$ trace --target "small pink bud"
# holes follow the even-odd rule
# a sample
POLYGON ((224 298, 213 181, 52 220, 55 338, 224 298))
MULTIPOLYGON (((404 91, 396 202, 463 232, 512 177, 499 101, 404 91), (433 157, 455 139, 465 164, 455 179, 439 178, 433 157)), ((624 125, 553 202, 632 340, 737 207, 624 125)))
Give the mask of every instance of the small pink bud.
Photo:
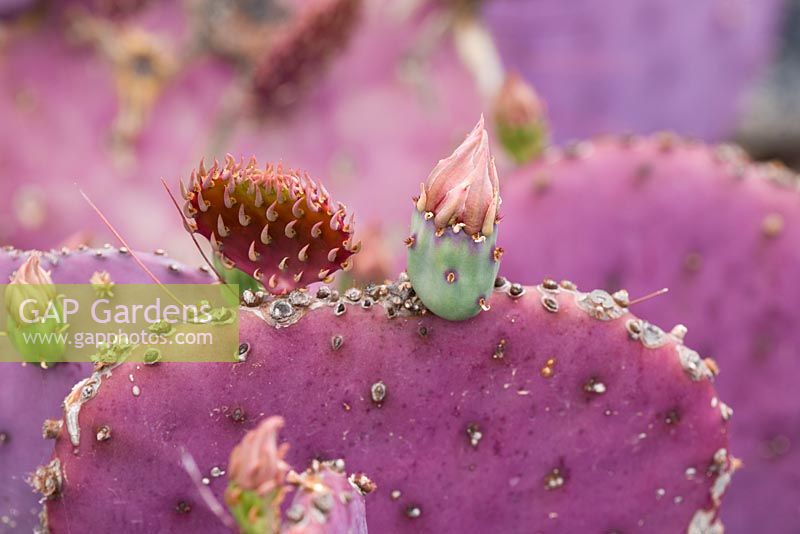
POLYGON ((494 106, 494 113, 499 139, 502 145, 515 161, 520 164, 528 162, 539 156, 545 148, 549 138, 545 106, 532 87, 521 77, 513 72, 508 74, 504 83, 496 98, 494 106))
POLYGON ((495 105, 495 115, 498 123, 513 127, 522 127, 540 121, 544 118, 546 110, 543 102, 531 86, 517 73, 511 72, 507 76, 496 98, 495 105))
POLYGON ((40 264, 41 253, 38 251, 33 251, 26 260, 13 275, 10 280, 11 284, 49 285, 54 284, 49 272, 44 270, 40 264))
POLYGON ((284 420, 280 417, 274 416, 265 420, 255 429, 247 433, 243 439, 232 451, 229 463, 229 479, 241 489, 255 491, 261 495, 265 495, 275 489, 281 487, 284 483, 289 467, 284 458, 288 449, 288 443, 278 446, 277 442, 279 430, 284 426, 284 420))
POLYGON ((451 225, 463 224, 463 230, 470 235, 479 234, 492 235, 500 201, 498 179, 494 161, 489 149, 488 134, 484 127, 484 119, 482 115, 480 120, 461 145, 447 158, 439 161, 428 177, 427 186, 423 183, 420 197, 416 205, 419 211, 433 213, 435 226, 441 228, 451 225))
POLYGON ((49 272, 43 269, 40 263, 41 255, 40 251, 32 251, 25 261, 17 270, 11 278, 4 295, 5 306, 10 315, 19 325, 24 324, 21 314, 21 309, 24 302, 32 300, 36 303, 36 308, 43 313, 47 307, 58 296, 49 272))

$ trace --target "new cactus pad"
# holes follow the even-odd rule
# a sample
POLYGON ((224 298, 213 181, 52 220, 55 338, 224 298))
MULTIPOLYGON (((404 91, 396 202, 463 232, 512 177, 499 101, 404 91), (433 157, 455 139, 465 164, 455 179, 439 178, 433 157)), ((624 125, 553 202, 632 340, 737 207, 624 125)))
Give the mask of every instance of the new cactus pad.
POLYGON ((316 281, 327 280, 332 273, 340 269, 348 270, 352 263, 350 256, 360 248, 352 239, 352 217, 345 217, 345 208, 341 203, 334 204, 324 186, 313 181, 309 176, 298 171, 285 170, 280 166, 267 165, 263 170, 258 168, 254 158, 247 163, 237 163, 229 154, 221 166, 216 161, 209 171, 201 162, 197 171, 191 174, 189 188, 180 183, 185 200, 184 211, 189 229, 200 233, 210 240, 213 249, 227 267, 236 267, 264 284, 269 291, 278 293, 316 281))
MULTIPOLYGON (((21 532, 30 532, 33 526, 39 523, 39 498, 25 481, 38 465, 46 461, 52 448, 52 443, 43 439, 43 434, 53 438, 58 427, 62 401, 73 385, 91 372, 91 364, 61 363, 45 369, 34 363, 0 363, 0 519, 4 527, 21 532)), ((0 250, 0 275, 6 284, 11 278, 12 273, 33 262, 57 284, 89 284, 101 279, 108 283, 124 284, 152 282, 127 250, 108 247, 100 249, 63 250, 45 253, 36 259, 37 252, 23 252, 8 248, 0 250)), ((165 284, 192 283, 207 283, 214 280, 208 273, 187 267, 167 257, 162 250, 155 253, 138 253, 137 257, 165 284)))
POLYGON ((603 138, 548 152, 541 161, 507 177, 504 187, 503 237, 516 244, 513 253, 506 254, 500 273, 530 281, 550 273, 562 273, 578 283, 613 290, 623 286, 637 296, 666 285, 670 293, 637 306, 637 310, 664 326, 680 322, 688 326, 687 341, 704 355, 718 360, 723 370, 719 383, 720 394, 736 409, 736 423, 732 428, 732 449, 745 464, 726 500, 723 516, 728 533, 793 532, 800 523, 800 486, 800 401, 796 384, 800 371, 797 303, 800 298, 800 196, 795 175, 776 164, 751 164, 739 149, 729 146, 711 147, 665 134, 641 138, 603 138))

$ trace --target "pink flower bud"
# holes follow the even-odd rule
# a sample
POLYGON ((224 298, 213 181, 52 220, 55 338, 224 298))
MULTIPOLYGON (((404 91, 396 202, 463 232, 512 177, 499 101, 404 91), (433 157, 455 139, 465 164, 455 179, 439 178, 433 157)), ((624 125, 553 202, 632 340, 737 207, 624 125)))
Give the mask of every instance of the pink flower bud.
POLYGON ((498 124, 508 127, 519 128, 535 124, 543 120, 545 115, 545 105, 531 86, 517 73, 511 72, 507 76, 496 98, 495 105, 495 116, 498 124))
POLYGON ((49 272, 43 269, 40 264, 41 253, 37 251, 32 251, 25 261, 12 276, 3 296, 6 308, 12 318, 19 324, 24 324, 21 314, 22 305, 26 301, 34 301, 39 312, 44 312, 48 306, 57 296, 56 289, 49 272))
POLYGON ((33 251, 26 260, 19 268, 10 279, 11 284, 51 285, 53 282, 49 272, 44 270, 40 264, 41 253, 38 251, 33 251))
POLYGON ((261 495, 265 495, 273 490, 282 486, 290 468, 284 460, 288 448, 287 444, 277 446, 278 432, 284 425, 284 420, 280 417, 274 416, 265 420, 255 429, 247 433, 243 439, 232 451, 229 463, 229 477, 239 488, 254 491, 261 495))
POLYGON ((480 120, 461 145, 447 158, 439 161, 428 177, 428 185, 422 184, 420 197, 416 205, 419 211, 433 213, 435 227, 441 228, 451 225, 463 224, 463 230, 470 235, 479 234, 492 235, 500 201, 498 179, 494 161, 489 149, 488 134, 484 127, 484 119, 482 115, 480 120))

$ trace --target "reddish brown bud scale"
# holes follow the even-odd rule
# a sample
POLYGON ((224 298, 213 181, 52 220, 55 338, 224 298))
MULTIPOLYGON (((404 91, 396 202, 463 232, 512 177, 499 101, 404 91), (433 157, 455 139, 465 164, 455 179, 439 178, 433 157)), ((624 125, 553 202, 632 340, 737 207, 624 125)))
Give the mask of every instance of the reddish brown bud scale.
POLYGON ((228 155, 222 165, 215 161, 208 171, 202 162, 192 174, 185 196, 184 214, 190 217, 188 226, 207 238, 224 263, 249 273, 264 284, 269 291, 277 294, 318 281, 341 269, 348 269, 352 263, 351 255, 358 251, 360 244, 352 242, 353 219, 347 216, 344 205, 332 202, 326 189, 304 173, 269 164, 261 170, 253 158, 246 164, 228 155))

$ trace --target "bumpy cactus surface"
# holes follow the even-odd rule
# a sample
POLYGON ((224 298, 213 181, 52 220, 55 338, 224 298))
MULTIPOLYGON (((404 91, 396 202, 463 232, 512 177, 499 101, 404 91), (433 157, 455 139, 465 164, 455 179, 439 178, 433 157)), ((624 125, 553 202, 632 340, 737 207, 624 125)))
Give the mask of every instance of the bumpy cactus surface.
POLYGON ((685 323, 690 331, 686 340, 704 355, 718 360, 724 372, 719 381, 720 394, 736 409, 736 423, 732 430, 732 449, 745 462, 723 510, 727 532, 793 532, 800 523, 800 487, 800 403, 796 383, 800 369, 797 303, 800 298, 800 199, 796 176, 773 164, 752 164, 734 147, 712 148, 666 135, 643 138, 602 139, 549 153, 540 163, 524 168, 504 182, 504 237, 517 245, 504 259, 500 274, 529 278, 559 271, 577 282, 612 290, 624 286, 634 295, 643 295, 656 287, 669 286, 670 293, 637 306, 640 311, 660 324, 685 323))
MULTIPOLYGON (((46 369, 34 364, 0 363, 0 518, 5 526, 28 532, 39 522, 38 515, 41 509, 39 498, 31 489, 26 480, 39 464, 47 461, 52 445, 42 436, 53 437, 58 429, 61 403, 74 384, 91 372, 91 364, 61 363, 46 369)), ((151 283, 151 279, 136 263, 128 250, 108 247, 103 249, 88 249, 56 251, 42 255, 40 269, 48 271, 55 284, 86 284, 101 281, 108 283, 151 283)), ((139 252, 137 256, 164 284, 195 283, 207 283, 214 280, 206 272, 189 268, 168 258, 161 250, 153 254, 139 252)), ((3 248, 0 252, 0 274, 5 284, 25 261, 30 261, 30 253, 3 248)), ((41 478, 37 473, 33 479, 40 489, 49 490, 40 484, 41 478)))
POLYGON ((147 530, 222 532, 225 528, 200 500, 178 460, 184 448, 193 456, 217 498, 223 496, 229 450, 269 412, 285 415, 290 464, 305 464, 313 458, 343 458, 350 469, 366 472, 378 487, 367 506, 368 526, 378 532, 518 532, 593 529, 631 531, 644 524, 654 532, 674 532, 715 521, 716 507, 733 465, 727 455, 727 414, 710 383, 710 367, 676 337, 634 317, 606 292, 579 293, 571 284, 551 281, 527 288, 500 280, 489 311, 465 322, 450 322, 422 312, 424 308, 403 277, 397 283, 339 293, 327 287, 267 299, 241 311, 241 345, 239 363, 124 365, 100 372, 76 386, 66 405, 71 416, 61 429, 44 487, 54 487, 47 502, 48 523, 55 532, 79 528, 77 521, 107 532, 134 523, 147 530))

